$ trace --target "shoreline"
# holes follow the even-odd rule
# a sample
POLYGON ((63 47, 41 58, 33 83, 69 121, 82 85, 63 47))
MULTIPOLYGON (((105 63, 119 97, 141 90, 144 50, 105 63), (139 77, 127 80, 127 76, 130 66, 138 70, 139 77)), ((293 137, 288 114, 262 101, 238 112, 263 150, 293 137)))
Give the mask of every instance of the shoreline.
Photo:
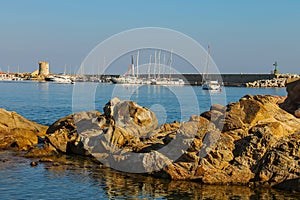
POLYGON ((205 184, 215 184, 244 185, 252 187, 268 187, 299 191, 299 182, 297 158, 300 135, 299 131, 300 123, 298 112, 300 105, 298 104, 300 81, 288 84, 288 95, 286 99, 282 97, 266 95, 246 95, 237 102, 226 105, 212 105, 210 109, 199 116, 191 116, 189 121, 164 124, 158 126, 156 117, 152 111, 131 101, 123 101, 115 98, 109 101, 104 108, 104 112, 94 111, 75 113, 59 119, 49 127, 42 126, 25 119, 14 112, 9 112, 1 109, 2 116, 8 116, 0 124, 1 148, 25 151, 27 157, 38 163, 45 161, 55 164, 59 162, 60 155, 79 155, 98 160, 95 164, 101 167, 107 167, 128 173, 141 173, 156 177, 178 180, 196 181, 205 184), (169 151, 157 151, 166 147, 169 151), (5 130, 1 124, 7 124, 5 130), (138 159, 132 155, 139 155, 138 159), (89 142, 95 140, 99 142, 89 142))

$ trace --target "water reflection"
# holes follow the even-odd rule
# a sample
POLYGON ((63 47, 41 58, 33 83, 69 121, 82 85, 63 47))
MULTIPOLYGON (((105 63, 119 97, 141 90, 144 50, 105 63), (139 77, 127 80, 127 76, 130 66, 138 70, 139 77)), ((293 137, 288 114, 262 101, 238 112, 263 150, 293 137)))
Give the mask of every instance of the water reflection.
MULTIPOLYGON (((92 199, 223 199, 243 199, 247 200, 262 199, 299 199, 299 193, 293 193, 264 188, 258 188, 254 189, 244 186, 236 186, 204 185, 196 182, 188 181, 174 181, 146 176, 139 174, 127 174, 102 167, 91 160, 80 156, 62 156, 54 161, 50 162, 40 162, 38 166, 34 167, 30 167, 31 160, 18 156, 16 153, 0 151, 0 156, 0 195, 2 199, 70 199, 68 198, 77 199, 85 198, 92 199)), ((48 161, 52 159, 48 157, 48 161)))
MULTIPOLYGON (((147 199, 220 199, 250 199, 298 199, 297 194, 294 194, 283 191, 273 190, 275 189, 260 188, 252 189, 245 186, 209 185, 204 185, 200 183, 191 181, 174 181, 165 179, 161 179, 139 174, 127 174, 102 167, 84 159, 76 159, 76 162, 73 157, 72 165, 61 165, 57 166, 49 165, 45 165, 45 167, 55 178, 59 177, 63 177, 71 179, 84 185, 89 184, 91 185, 85 189, 93 188, 97 188, 97 193, 104 193, 106 198, 114 199, 115 198, 121 198, 138 199, 142 198, 147 199)), ((70 157, 66 159, 70 161, 70 157)))

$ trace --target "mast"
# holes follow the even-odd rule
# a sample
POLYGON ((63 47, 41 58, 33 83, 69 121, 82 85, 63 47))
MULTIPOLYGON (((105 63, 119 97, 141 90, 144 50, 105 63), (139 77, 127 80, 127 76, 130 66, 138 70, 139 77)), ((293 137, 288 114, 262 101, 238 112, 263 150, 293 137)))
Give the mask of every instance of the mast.
POLYGON ((158 52, 158 79, 160 79, 160 66, 161 68, 160 64, 161 50, 158 52))
POLYGON ((165 76, 166 70, 165 65, 166 67, 166 55, 164 52, 164 55, 163 59, 164 57, 163 63, 164 61, 163 66, 163 79, 165 76))
POLYGON ((170 57, 170 61, 169 66, 170 67, 169 74, 169 79, 171 79, 172 63, 173 61, 173 56, 172 55, 173 49, 171 49, 170 57))
POLYGON ((153 77, 155 80, 156 76, 155 78, 156 74, 155 76, 156 70, 156 66, 157 54, 156 56, 157 52, 155 50, 154 55, 154 68, 153 77))
POLYGON ((132 54, 131 59, 131 64, 132 76, 135 76, 134 69, 134 57, 132 54))
MULTIPOLYGON (((104 64, 103 69, 103 76, 105 71, 104 71, 106 68, 106 57, 104 55, 104 57, 103 66, 104 64)), ((99 68, 99 75, 100 73, 100 66, 99 68)))
POLYGON ((150 54, 149 62, 148 69, 148 80, 150 80, 150 72, 152 59, 152 54, 150 54))
POLYGON ((136 61, 137 59, 136 64, 136 77, 138 78, 139 73, 138 69, 139 65, 139 51, 138 49, 137 57, 136 61))
POLYGON ((210 55, 210 45, 208 44, 207 56, 206 65, 204 72, 204 74, 202 76, 202 82, 205 82, 207 77, 209 65, 210 55))
POLYGON ((64 70, 64 75, 66 75, 66 65, 65 63, 64 70))

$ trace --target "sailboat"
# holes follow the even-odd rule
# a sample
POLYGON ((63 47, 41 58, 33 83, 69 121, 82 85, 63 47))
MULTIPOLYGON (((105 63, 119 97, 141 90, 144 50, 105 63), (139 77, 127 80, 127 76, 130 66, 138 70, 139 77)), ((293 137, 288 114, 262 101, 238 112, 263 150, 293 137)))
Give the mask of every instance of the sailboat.
POLYGON ((221 88, 221 87, 218 81, 216 80, 212 80, 208 79, 207 75, 209 63, 210 55, 210 47, 208 44, 208 51, 206 65, 205 73, 202 74, 202 89, 205 90, 220 90, 221 88))
MULTIPOLYGON (((173 78, 171 77, 172 61, 172 52, 171 50, 169 66, 170 70, 169 72, 169 76, 167 79, 166 77, 160 78, 160 68, 158 68, 159 74, 158 72, 158 77, 156 79, 152 79, 151 82, 152 85, 176 85, 174 86, 184 85, 185 83, 183 79, 177 78, 173 78)), ((158 64, 160 67, 160 51, 158 54, 158 64)))
POLYGON ((114 84, 150 84, 151 82, 145 79, 139 78, 139 52, 138 50, 137 57, 136 63, 137 63, 136 69, 136 73, 135 75, 134 57, 132 54, 131 59, 131 64, 128 69, 127 74, 126 72, 125 76, 112 77, 111 80, 114 84), (131 71, 131 75, 130 73, 131 71))

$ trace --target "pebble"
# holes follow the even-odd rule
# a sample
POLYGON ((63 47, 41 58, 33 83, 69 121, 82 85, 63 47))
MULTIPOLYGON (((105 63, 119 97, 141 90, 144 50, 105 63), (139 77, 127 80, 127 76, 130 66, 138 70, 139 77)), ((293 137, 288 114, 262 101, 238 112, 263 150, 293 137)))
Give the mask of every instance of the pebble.
POLYGON ((39 164, 37 162, 33 161, 29 164, 33 167, 36 166, 39 164))
POLYGON ((294 113, 294 115, 298 118, 300 118, 300 108, 298 108, 294 113))

